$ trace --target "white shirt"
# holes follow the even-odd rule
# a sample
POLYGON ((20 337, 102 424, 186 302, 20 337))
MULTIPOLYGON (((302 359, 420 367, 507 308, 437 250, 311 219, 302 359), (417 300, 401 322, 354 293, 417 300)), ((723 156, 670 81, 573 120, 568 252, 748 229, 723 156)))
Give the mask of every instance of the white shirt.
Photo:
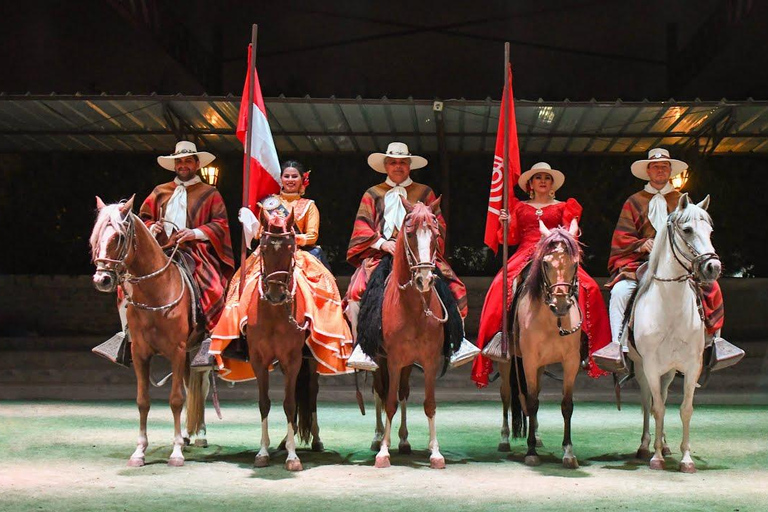
POLYGON ((667 204, 664 196, 676 189, 668 182, 661 190, 657 190, 649 182, 644 188, 645 191, 653 195, 649 205, 649 219, 654 228, 658 232, 664 229, 668 217, 667 204))
POLYGON ((397 184, 388 177, 384 182, 392 187, 385 195, 383 239, 381 238, 372 244, 373 248, 379 250, 382 244, 390 238, 396 229, 400 229, 406 213, 405 209, 399 197, 407 198, 407 192, 405 188, 413 183, 413 180, 409 177, 401 183, 397 184))
MULTIPOLYGON (((167 204, 163 220, 168 221, 163 226, 167 236, 170 237, 174 229, 182 230, 186 228, 187 214, 187 190, 185 188, 201 182, 200 176, 196 176, 189 181, 181 181, 177 176, 174 180, 177 186, 167 204)), ((193 230, 196 239, 203 240, 208 240, 208 237, 202 230, 195 228, 193 230)))

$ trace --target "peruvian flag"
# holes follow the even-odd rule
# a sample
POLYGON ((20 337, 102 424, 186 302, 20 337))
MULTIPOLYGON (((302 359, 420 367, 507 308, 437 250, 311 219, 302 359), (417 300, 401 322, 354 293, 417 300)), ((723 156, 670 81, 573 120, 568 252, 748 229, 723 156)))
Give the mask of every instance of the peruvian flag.
POLYGON ((503 154, 505 137, 507 137, 509 154, 508 159, 509 167, 507 171, 508 186, 509 208, 511 212, 517 199, 514 194, 514 187, 521 174, 519 152, 512 86, 512 76, 511 67, 508 63, 507 75, 500 112, 490 190, 489 200, 484 239, 484 242, 495 254, 498 250, 499 240, 498 233, 501 227, 499 215, 503 205, 503 173, 505 172, 503 154), (505 119, 509 120, 509 133, 505 133, 505 119))
MULTIPOLYGON (((237 138, 243 143, 246 150, 246 136, 248 129, 248 115, 253 112, 252 132, 249 134, 251 142, 250 180, 244 173, 244 205, 255 211, 255 204, 269 195, 278 193, 280 189, 280 167, 276 150, 267 118, 267 113, 261 91, 258 76, 254 68, 252 76, 252 45, 248 46, 248 71, 243 92, 238 118, 236 133, 237 138), (255 80, 253 103, 249 97, 249 85, 251 79, 255 80)), ((247 167, 249 154, 245 154, 244 169, 247 167)))

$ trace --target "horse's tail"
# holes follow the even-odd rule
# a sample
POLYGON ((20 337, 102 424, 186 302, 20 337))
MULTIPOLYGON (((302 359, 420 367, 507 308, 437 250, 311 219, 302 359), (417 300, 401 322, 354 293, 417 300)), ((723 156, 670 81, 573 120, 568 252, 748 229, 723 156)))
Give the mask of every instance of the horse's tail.
POLYGON ((187 413, 186 426, 187 432, 191 435, 195 435, 205 429, 204 415, 205 409, 205 402, 208 391, 208 383, 209 371, 190 371, 189 376, 187 389, 186 408, 187 413))
POLYGON ((522 365, 522 359, 513 356, 510 366, 510 371, 509 375, 511 390, 511 410, 512 432, 514 438, 527 437, 527 420, 522 402, 525 398, 527 391, 527 387, 524 369, 522 365))
POLYGON ((313 373, 309 359, 303 357, 302 362, 297 378, 295 390, 296 413, 297 419, 297 433, 301 442, 306 443, 310 441, 312 422, 312 416, 315 411, 313 395, 317 393, 317 386, 312 384, 313 373))

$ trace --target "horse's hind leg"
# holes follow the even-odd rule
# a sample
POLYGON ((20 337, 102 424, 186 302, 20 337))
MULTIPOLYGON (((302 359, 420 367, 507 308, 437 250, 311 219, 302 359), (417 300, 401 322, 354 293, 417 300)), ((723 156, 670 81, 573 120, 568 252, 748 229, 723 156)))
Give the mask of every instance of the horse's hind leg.
POLYGON ((133 364, 135 373, 137 380, 137 397, 136 402, 139 410, 140 418, 140 431, 136 448, 128 462, 128 467, 142 467, 145 463, 145 453, 148 446, 147 429, 147 419, 150 408, 149 383, 149 360, 143 356, 138 357, 138 354, 133 353, 133 364))
POLYGON ((399 364, 389 360, 387 365, 388 379, 387 393, 385 407, 387 417, 384 429, 384 435, 382 440, 380 449, 377 454, 375 460, 375 467, 380 468, 385 468, 390 466, 390 455, 389 448, 391 445, 391 430, 392 420, 396 411, 397 407, 398 390, 400 379, 400 375, 402 368, 399 364))
POLYGON ((691 456, 689 440, 690 428, 690 423, 693 412, 693 399, 700 371, 695 370, 685 373, 684 386, 684 395, 680 410, 680 414, 683 429, 681 446, 680 446, 682 457, 679 466, 680 471, 686 473, 693 473, 696 471, 695 464, 691 456))
POLYGON ((510 440, 509 413, 511 401, 510 363, 499 363, 498 366, 501 380, 500 393, 502 403, 503 415, 503 421, 500 435, 501 437, 498 446, 498 451, 503 452, 510 452, 510 440))
POLYGON ((580 362, 580 358, 573 357, 563 362, 563 398, 561 404, 561 409, 564 422, 564 432, 563 445, 564 455, 562 460, 564 468, 574 469, 578 468, 578 462, 573 452, 571 437, 571 422, 573 410, 573 392, 575 380, 579 369, 580 362))
MULTIPOLYGON (((671 384, 674 380, 676 374, 676 370, 672 370, 666 374, 662 378, 662 383, 661 385, 662 397, 665 404, 668 396, 668 391, 671 384)), ((668 445, 666 438, 666 433, 664 430, 662 433, 662 453, 664 457, 671 456, 671 450, 668 445)))
POLYGON ((384 436, 384 424, 382 417, 384 410, 384 400, 386 396, 386 391, 387 387, 386 383, 388 378, 387 373, 386 359, 381 358, 377 361, 380 368, 373 372, 373 390, 375 409, 375 417, 376 423, 374 437, 370 447, 371 451, 378 452, 381 448, 381 442, 384 436))
POLYGON ((538 427, 537 413, 539 406, 539 389, 541 373, 540 369, 536 368, 534 364, 527 364, 524 358, 523 361, 527 385, 526 402, 529 418, 528 444, 528 450, 525 459, 525 464, 531 466, 536 466, 540 464, 540 459, 536 451, 537 443, 537 438, 536 434, 538 427))
POLYGON ((655 452, 650 462, 650 469, 664 469, 664 457, 662 452, 663 446, 664 417, 665 413, 665 404, 663 400, 661 386, 661 376, 657 375, 649 375, 647 380, 652 399, 652 410, 654 415, 655 425, 655 433, 654 446, 655 452))
POLYGON ((184 462, 183 449, 185 444, 181 431, 181 414, 184 404, 184 395, 183 390, 186 359, 186 353, 179 350, 174 356, 172 360, 172 382, 169 402, 172 412, 174 420, 174 433, 173 450, 168 461, 168 466, 183 466, 184 462))
POLYGON ((401 374, 400 383, 399 400, 401 416, 401 420, 398 435, 399 433, 399 439, 398 452, 401 454, 411 454, 412 452, 411 446, 408 440, 408 433, 406 412, 407 406, 407 401, 410 393, 409 382, 412 366, 404 367, 401 374))
POLYGON ((310 430, 312 438, 311 449, 316 452, 320 452, 324 450, 324 445, 320 438, 318 421, 317 416, 317 401, 319 390, 319 375, 317 372, 317 361, 313 358, 309 360, 310 370, 310 405, 312 413, 311 426, 310 430))
POLYGON ((424 410, 428 419, 429 433, 430 467, 434 469, 445 469, 445 460, 439 449, 439 445, 437 440, 435 418, 436 410, 435 386, 437 371, 437 360, 432 360, 424 364, 425 386, 425 393, 424 410))
POLYGON ((285 469, 289 471, 299 471, 303 470, 301 462, 296 452, 295 434, 297 429, 296 416, 297 405, 296 400, 296 389, 298 374, 303 360, 300 353, 295 357, 291 357, 286 360, 281 359, 279 364, 283 367, 285 378, 285 393, 283 403, 283 407, 287 422, 286 445, 286 449, 288 452, 285 463, 285 469))
MULTIPOLYGON (((268 417, 271 406, 271 402, 269 398, 269 374, 267 366, 257 362, 251 362, 256 375, 259 389, 259 405, 261 420, 261 433, 260 448, 254 460, 254 467, 267 467, 269 464, 269 450, 270 440, 268 430, 268 417)), ((252 361, 254 360, 252 355, 252 361)))
POLYGON ((650 431, 651 396, 650 389, 644 371, 642 360, 640 360, 635 363, 636 378, 640 388, 641 402, 643 417, 643 428, 640 445, 636 453, 636 458, 642 460, 649 460, 652 456, 650 449, 651 436, 650 431))

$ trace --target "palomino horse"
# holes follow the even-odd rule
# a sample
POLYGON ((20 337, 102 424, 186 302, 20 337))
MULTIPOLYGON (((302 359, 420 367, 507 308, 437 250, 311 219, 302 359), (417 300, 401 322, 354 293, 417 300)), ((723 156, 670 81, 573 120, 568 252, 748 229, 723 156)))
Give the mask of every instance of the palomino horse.
MULTIPOLYGON (((375 380, 376 392, 385 403, 387 417, 383 436, 375 462, 376 467, 381 468, 390 466, 391 425, 400 398, 404 408, 408 393, 407 384, 412 364, 418 364, 424 369, 425 387, 424 409, 429 425, 430 467, 441 469, 445 467, 445 460, 439 450, 435 424, 435 386, 438 369, 444 357, 444 325, 448 318, 448 310, 435 289, 435 281, 438 277, 435 268, 439 231, 438 221, 435 213, 439 206, 439 198, 427 206, 419 202, 413 205, 401 197, 407 213, 397 237, 391 272, 385 288, 382 310, 382 349, 386 355, 378 358, 380 377, 375 380)), ((402 422, 401 427, 401 440, 408 435, 402 422)), ((401 444, 401 449, 407 452, 410 448, 401 444)))
POLYGON ((269 463, 269 453, 268 416, 271 405, 269 397, 269 366, 277 359, 285 377, 285 393, 283 407, 287 420, 287 433, 283 442, 288 453, 284 468, 291 471, 299 471, 303 469, 301 462, 296 453, 295 432, 303 442, 308 442, 311 434, 314 438, 313 450, 321 450, 316 421, 317 378, 314 360, 303 359, 303 351, 307 336, 306 325, 299 325, 295 319, 305 317, 301 301, 296 301, 296 284, 294 273, 296 242, 293 229, 294 219, 293 210, 285 219, 277 215, 270 216, 262 210, 261 221, 264 227, 259 248, 261 267, 259 280, 248 308, 247 339, 251 364, 258 381, 262 433, 260 448, 253 463, 257 467, 266 467, 269 463), (301 383, 297 386, 301 374, 301 383))
MULTIPOLYGON (((150 407, 149 384, 150 359, 155 355, 160 355, 171 361, 172 381, 169 401, 174 420, 173 450, 167 464, 180 467, 184 463, 183 448, 188 439, 182 438, 180 414, 185 403, 183 386, 187 384, 187 412, 186 423, 187 437, 205 431, 204 404, 208 389, 208 372, 190 372, 188 352, 192 349, 188 344, 195 331, 191 306, 191 295, 180 270, 164 252, 143 222, 132 211, 134 197, 123 203, 107 205, 97 196, 98 215, 90 240, 93 261, 98 266, 92 280, 97 290, 110 293, 121 287, 128 302, 126 314, 132 338, 131 351, 137 383, 137 403, 140 414, 140 431, 136 449, 129 459, 128 466, 143 467, 148 444, 147 431, 147 418, 150 407)), ((206 445, 204 438, 197 438, 196 444, 206 445)))
POLYGON ((635 370, 641 390, 644 424, 638 457, 650 455, 649 411, 653 412, 656 427, 654 448, 655 452, 650 461, 650 469, 663 469, 665 452, 664 417, 668 388, 676 372, 684 374, 684 394, 680 409, 683 431, 679 469, 683 472, 695 472, 695 465, 690 453, 689 435, 694 393, 701 370, 705 340, 705 329, 701 299, 699 295, 699 283, 711 283, 720 276, 721 263, 711 243, 712 221, 706 210, 709 204, 709 195, 697 205, 690 202, 687 193, 680 197, 677 207, 668 217, 666 228, 657 232, 647 269, 639 283, 633 311, 634 346, 630 343, 630 358, 635 362, 635 370))
MULTIPOLYGON (((506 381, 511 382, 512 394, 525 393, 525 412, 528 417, 528 449, 525 459, 526 465, 539 465, 540 460, 536 451, 540 384, 545 365, 560 363, 563 369, 563 396, 561 407, 564 423, 563 451, 563 466, 567 468, 578 468, 578 462, 573 453, 571 438, 571 419, 573 411, 573 390, 581 359, 580 355, 582 315, 578 303, 578 286, 577 273, 580 260, 580 248, 575 238, 579 227, 574 218, 569 229, 558 228, 548 229, 540 222, 541 239, 536 248, 529 273, 524 282, 515 314, 513 329, 514 356, 522 359, 522 368, 520 372, 516 360, 510 365, 511 375, 506 381), (524 377, 525 385, 519 380, 524 377)), ((522 400, 512 403, 513 418, 519 417, 522 400)))

